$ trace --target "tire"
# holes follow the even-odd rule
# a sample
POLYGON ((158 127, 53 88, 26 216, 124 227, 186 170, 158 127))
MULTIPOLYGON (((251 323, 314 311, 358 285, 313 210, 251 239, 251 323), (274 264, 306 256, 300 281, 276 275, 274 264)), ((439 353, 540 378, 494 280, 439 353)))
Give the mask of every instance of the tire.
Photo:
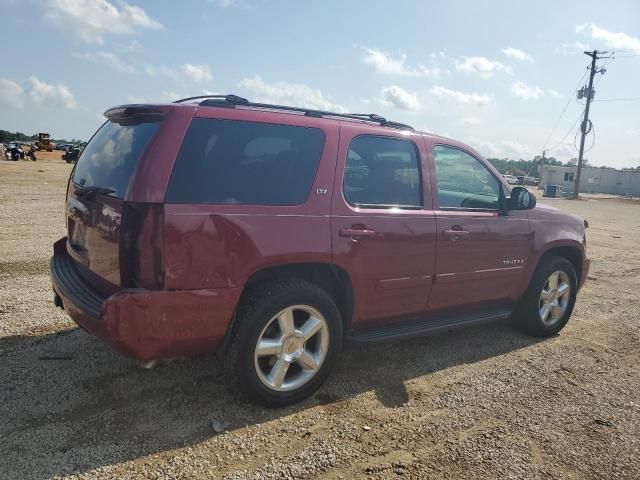
POLYGON ((224 360, 226 372, 234 386, 251 400, 269 407, 279 407, 297 402, 309 396, 319 388, 333 369, 342 348, 343 336, 342 322, 339 310, 330 295, 318 286, 302 280, 290 279, 262 285, 244 295, 238 308, 236 319, 224 360), (280 352, 265 354, 269 349, 258 349, 259 340, 263 346, 275 341, 280 352), (288 334, 283 333, 283 325, 294 325, 294 329, 287 327, 288 334), (320 329, 312 335, 308 335, 316 328, 320 329), (277 375, 284 368, 284 376, 277 375), (316 321, 322 324, 319 328, 316 321))
POLYGON ((538 337, 551 337, 559 333, 569 320, 575 304, 577 289, 577 276, 572 264, 565 258, 554 256, 543 256, 538 265, 528 288, 520 300, 518 307, 514 315, 516 325, 530 335, 538 337), (557 289, 553 289, 552 275, 557 276, 557 289), (568 285, 568 293, 561 295, 561 291, 565 291, 563 285, 568 285), (546 304, 550 305, 547 309, 546 304), (546 320, 542 319, 546 316, 546 320))

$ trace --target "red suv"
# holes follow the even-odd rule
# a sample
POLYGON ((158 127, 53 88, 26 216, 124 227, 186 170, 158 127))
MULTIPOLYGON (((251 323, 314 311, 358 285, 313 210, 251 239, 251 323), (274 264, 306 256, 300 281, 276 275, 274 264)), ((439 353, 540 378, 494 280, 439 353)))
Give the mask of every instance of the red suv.
POLYGON ((375 115, 343 114, 257 103, 232 95, 192 98, 166 105, 126 105, 106 111, 107 120, 92 138, 76 164, 68 184, 66 205, 68 236, 55 242, 51 268, 55 300, 79 325, 123 353, 144 361, 215 351, 223 353, 232 380, 249 396, 268 405, 283 405, 300 400, 315 391, 328 376, 345 341, 380 342, 509 317, 534 336, 554 336, 565 326, 572 312, 577 292, 587 275, 585 223, 578 217, 538 204, 525 187, 511 187, 495 169, 473 149, 457 141, 421 132, 375 115))

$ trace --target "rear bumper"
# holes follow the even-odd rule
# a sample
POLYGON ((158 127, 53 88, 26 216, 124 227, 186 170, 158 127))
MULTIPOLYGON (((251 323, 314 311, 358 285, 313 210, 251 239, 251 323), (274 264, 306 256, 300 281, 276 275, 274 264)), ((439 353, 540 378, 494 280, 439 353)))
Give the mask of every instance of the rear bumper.
POLYGON ((169 291, 153 291, 141 289, 124 289, 106 298, 99 295, 78 273, 74 261, 66 252, 66 238, 54 243, 54 254, 51 260, 51 274, 56 304, 62 307, 79 326, 98 337, 123 354, 142 360, 185 356, 214 351, 223 341, 241 292, 241 288, 207 290, 169 291))

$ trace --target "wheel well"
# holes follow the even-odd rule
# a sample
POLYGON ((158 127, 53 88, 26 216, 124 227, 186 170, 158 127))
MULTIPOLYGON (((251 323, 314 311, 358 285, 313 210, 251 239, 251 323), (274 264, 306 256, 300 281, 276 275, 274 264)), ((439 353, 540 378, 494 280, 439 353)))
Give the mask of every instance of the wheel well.
POLYGON ((335 301, 341 315, 345 332, 347 331, 351 322, 353 311, 353 291, 351 281, 347 272, 338 265, 322 263, 297 263, 273 266, 265 268, 254 273, 245 284, 243 296, 249 291, 262 283, 281 279, 298 278, 314 284, 326 291, 335 301))
POLYGON ((555 247, 545 252, 545 255, 550 256, 555 256, 562 257, 566 259, 572 264, 576 274, 578 284, 580 281, 582 270, 582 255, 579 249, 575 247, 565 246, 560 247, 555 247))

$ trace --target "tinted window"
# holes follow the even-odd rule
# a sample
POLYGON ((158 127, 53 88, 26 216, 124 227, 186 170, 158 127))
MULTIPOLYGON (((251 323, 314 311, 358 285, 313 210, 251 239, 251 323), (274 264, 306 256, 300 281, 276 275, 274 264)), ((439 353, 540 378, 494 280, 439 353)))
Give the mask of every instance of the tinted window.
POLYGON ((124 126, 108 121, 99 130, 90 141, 80 157, 74 171, 73 180, 76 184, 84 186, 98 186, 114 189, 113 196, 123 199, 131 177, 146 147, 160 125, 160 121, 143 123, 136 125, 124 126))
POLYGON ((499 209, 499 185, 497 180, 482 163, 472 156, 460 150, 451 147, 435 146, 434 152, 439 202, 441 208, 484 209, 499 209))
POLYGON ((421 182, 418 153, 414 144, 410 141, 381 137, 362 135, 353 139, 348 150, 343 187, 346 200, 353 205, 362 206, 404 206, 413 207, 422 205, 421 182))
POLYGON ((247 204, 262 205, 294 205, 303 203, 308 196, 323 148, 324 134, 322 129, 249 122, 213 119, 195 119, 191 124, 183 142, 172 174, 166 198, 169 203, 247 204))

